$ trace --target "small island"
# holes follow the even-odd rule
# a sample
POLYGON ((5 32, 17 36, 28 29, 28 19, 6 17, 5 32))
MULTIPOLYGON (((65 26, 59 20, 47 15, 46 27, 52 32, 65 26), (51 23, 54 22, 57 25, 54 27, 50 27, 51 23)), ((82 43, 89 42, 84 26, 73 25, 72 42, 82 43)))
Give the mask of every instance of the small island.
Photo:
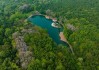
POLYGON ((53 22, 51 25, 53 27, 57 28, 61 28, 60 24, 58 23, 53 22))

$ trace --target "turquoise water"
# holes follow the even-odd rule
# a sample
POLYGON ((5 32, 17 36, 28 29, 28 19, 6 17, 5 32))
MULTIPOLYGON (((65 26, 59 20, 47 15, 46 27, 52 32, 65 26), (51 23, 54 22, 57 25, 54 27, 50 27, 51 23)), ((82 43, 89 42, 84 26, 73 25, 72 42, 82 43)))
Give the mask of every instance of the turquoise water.
POLYGON ((59 28, 55 28, 51 26, 51 25, 53 21, 51 19, 47 19, 43 16, 31 16, 33 17, 29 18, 29 21, 33 22, 31 23, 34 24, 43 28, 47 30, 50 37, 58 44, 63 44, 65 43, 61 41, 59 36, 59 32, 62 30, 59 28))

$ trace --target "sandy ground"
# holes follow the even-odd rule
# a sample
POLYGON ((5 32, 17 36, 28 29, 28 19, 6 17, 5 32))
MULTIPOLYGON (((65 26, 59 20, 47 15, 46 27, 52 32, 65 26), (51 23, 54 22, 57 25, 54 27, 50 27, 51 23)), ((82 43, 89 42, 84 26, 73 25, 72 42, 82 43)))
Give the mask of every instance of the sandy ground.
POLYGON ((59 35, 62 41, 67 42, 65 37, 63 33, 64 32, 60 32, 60 34, 59 35))

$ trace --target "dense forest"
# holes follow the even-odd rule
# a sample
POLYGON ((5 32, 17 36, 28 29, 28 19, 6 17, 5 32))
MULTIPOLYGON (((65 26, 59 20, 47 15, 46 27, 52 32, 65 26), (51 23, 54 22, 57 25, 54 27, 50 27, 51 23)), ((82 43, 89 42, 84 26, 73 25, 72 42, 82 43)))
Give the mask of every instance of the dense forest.
POLYGON ((99 0, 0 0, 0 70, 99 70, 99 0), (73 48, 74 54, 70 51, 70 48, 64 45, 60 44, 56 44, 52 39, 47 32, 47 30, 43 29, 42 28, 35 25, 31 24, 31 22, 27 21, 27 18, 32 14, 38 12, 42 14, 51 16, 58 19, 59 23, 63 25, 63 31, 66 38, 73 48))

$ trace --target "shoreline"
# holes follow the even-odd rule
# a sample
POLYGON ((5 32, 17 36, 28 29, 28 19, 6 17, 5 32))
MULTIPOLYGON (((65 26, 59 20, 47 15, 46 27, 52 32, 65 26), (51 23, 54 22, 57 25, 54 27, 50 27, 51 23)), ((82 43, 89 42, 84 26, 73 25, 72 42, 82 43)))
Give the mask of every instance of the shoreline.
POLYGON ((51 16, 40 14, 33 14, 28 17, 29 18, 30 18, 34 16, 40 15, 44 16, 46 19, 50 19, 54 22, 57 22, 58 21, 57 18, 52 18, 51 16))
POLYGON ((60 40, 66 42, 67 44, 67 41, 63 33, 64 32, 60 32, 59 34, 60 38, 60 40))
POLYGON ((65 37, 63 33, 64 32, 60 32, 59 37, 60 35, 60 40, 65 42, 69 45, 70 49, 74 56, 74 52, 72 46, 65 37))
MULTIPOLYGON (((44 16, 46 19, 50 19, 54 22, 50 25, 53 27, 58 28, 62 28, 57 26, 53 23, 58 21, 57 20, 56 18, 53 18, 49 16, 41 14, 33 14, 28 17, 29 18, 30 18, 37 15, 41 15, 44 16)), ((59 34, 60 38, 60 40, 67 43, 67 41, 63 33, 64 32, 60 32, 59 34)))
MULTIPOLYGON (((73 49, 71 45, 66 38, 63 33, 63 31, 61 32, 60 30, 59 36, 61 41, 62 41, 68 44, 70 48, 70 49, 74 56, 74 52, 73 49)), ((35 14, 33 15, 33 14, 28 17, 29 18, 30 18, 37 15, 41 15, 45 17, 47 19, 51 19, 53 22, 54 24, 54 18, 52 18, 52 17, 41 14, 35 14)), ((55 27, 57 26, 52 26, 55 27)), ((58 22, 57 20, 56 22, 58 22)))
POLYGON ((46 19, 51 19, 53 22, 57 22, 57 19, 55 18, 51 18, 53 17, 46 15, 42 15, 45 16, 46 19))
POLYGON ((53 22, 51 25, 51 26, 56 28, 60 28, 62 27, 58 26, 58 22, 57 25, 55 25, 57 24, 53 22))

